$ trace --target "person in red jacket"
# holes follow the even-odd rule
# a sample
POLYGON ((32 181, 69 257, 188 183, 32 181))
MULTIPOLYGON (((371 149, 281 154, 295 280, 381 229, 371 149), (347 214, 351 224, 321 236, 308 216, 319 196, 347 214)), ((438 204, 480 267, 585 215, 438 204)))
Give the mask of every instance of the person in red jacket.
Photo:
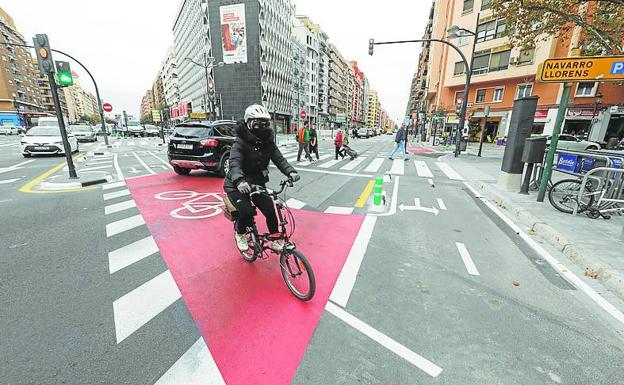
POLYGON ((343 139, 342 134, 340 130, 338 130, 334 141, 335 147, 335 159, 338 160, 339 154, 344 160, 345 155, 345 151, 343 148, 343 139))

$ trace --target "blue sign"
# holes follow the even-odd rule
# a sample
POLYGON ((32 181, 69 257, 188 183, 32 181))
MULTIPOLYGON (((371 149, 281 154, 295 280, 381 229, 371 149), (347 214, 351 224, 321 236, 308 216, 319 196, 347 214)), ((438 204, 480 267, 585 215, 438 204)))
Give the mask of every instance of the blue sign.
POLYGON ((611 158, 611 159, 613 162, 613 168, 620 169, 622 168, 623 164, 623 163, 622 159, 618 158, 611 158))
POLYGON ((557 169, 570 172, 575 172, 576 167, 578 160, 578 156, 571 154, 559 153, 556 167, 557 169))
POLYGON ((620 75, 624 74, 624 62, 613 62, 610 74, 616 75, 620 75))

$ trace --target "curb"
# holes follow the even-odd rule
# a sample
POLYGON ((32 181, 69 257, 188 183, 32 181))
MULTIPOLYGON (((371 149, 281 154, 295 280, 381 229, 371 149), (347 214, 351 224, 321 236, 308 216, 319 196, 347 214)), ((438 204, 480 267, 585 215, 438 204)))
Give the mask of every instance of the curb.
POLYGON ((64 182, 60 183, 50 182, 43 182, 38 186, 40 186, 40 190, 47 191, 67 190, 74 189, 78 189, 95 185, 101 184, 108 183, 114 180, 111 176, 107 176, 109 177, 92 180, 88 180, 81 182, 64 182))
POLYGON ((549 244, 560 251, 581 269, 594 271, 598 273, 597 279, 621 299, 624 300, 624 275, 616 271, 613 271, 611 266, 598 257, 589 254, 584 250, 557 230, 527 210, 512 202, 493 189, 490 185, 483 182, 469 182, 483 193, 486 198, 515 216, 520 222, 538 235, 549 244))

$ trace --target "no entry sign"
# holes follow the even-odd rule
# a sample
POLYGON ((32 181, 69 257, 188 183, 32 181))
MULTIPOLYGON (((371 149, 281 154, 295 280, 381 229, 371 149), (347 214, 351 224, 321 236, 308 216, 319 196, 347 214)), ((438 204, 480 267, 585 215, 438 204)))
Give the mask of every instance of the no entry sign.
POLYGON ((102 107, 105 112, 111 112, 113 109, 112 105, 109 103, 104 103, 102 107))
POLYGON ((303 120, 305 120, 307 116, 307 113, 305 111, 301 111, 300 114, 300 118, 303 120))

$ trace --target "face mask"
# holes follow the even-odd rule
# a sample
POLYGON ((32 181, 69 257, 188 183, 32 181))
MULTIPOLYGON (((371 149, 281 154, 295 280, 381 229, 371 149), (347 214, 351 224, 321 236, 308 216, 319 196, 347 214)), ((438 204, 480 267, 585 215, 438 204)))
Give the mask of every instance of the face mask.
POLYGON ((264 129, 258 130, 254 130, 253 133, 257 138, 263 142, 266 142, 273 138, 273 132, 270 128, 266 128, 264 129))

